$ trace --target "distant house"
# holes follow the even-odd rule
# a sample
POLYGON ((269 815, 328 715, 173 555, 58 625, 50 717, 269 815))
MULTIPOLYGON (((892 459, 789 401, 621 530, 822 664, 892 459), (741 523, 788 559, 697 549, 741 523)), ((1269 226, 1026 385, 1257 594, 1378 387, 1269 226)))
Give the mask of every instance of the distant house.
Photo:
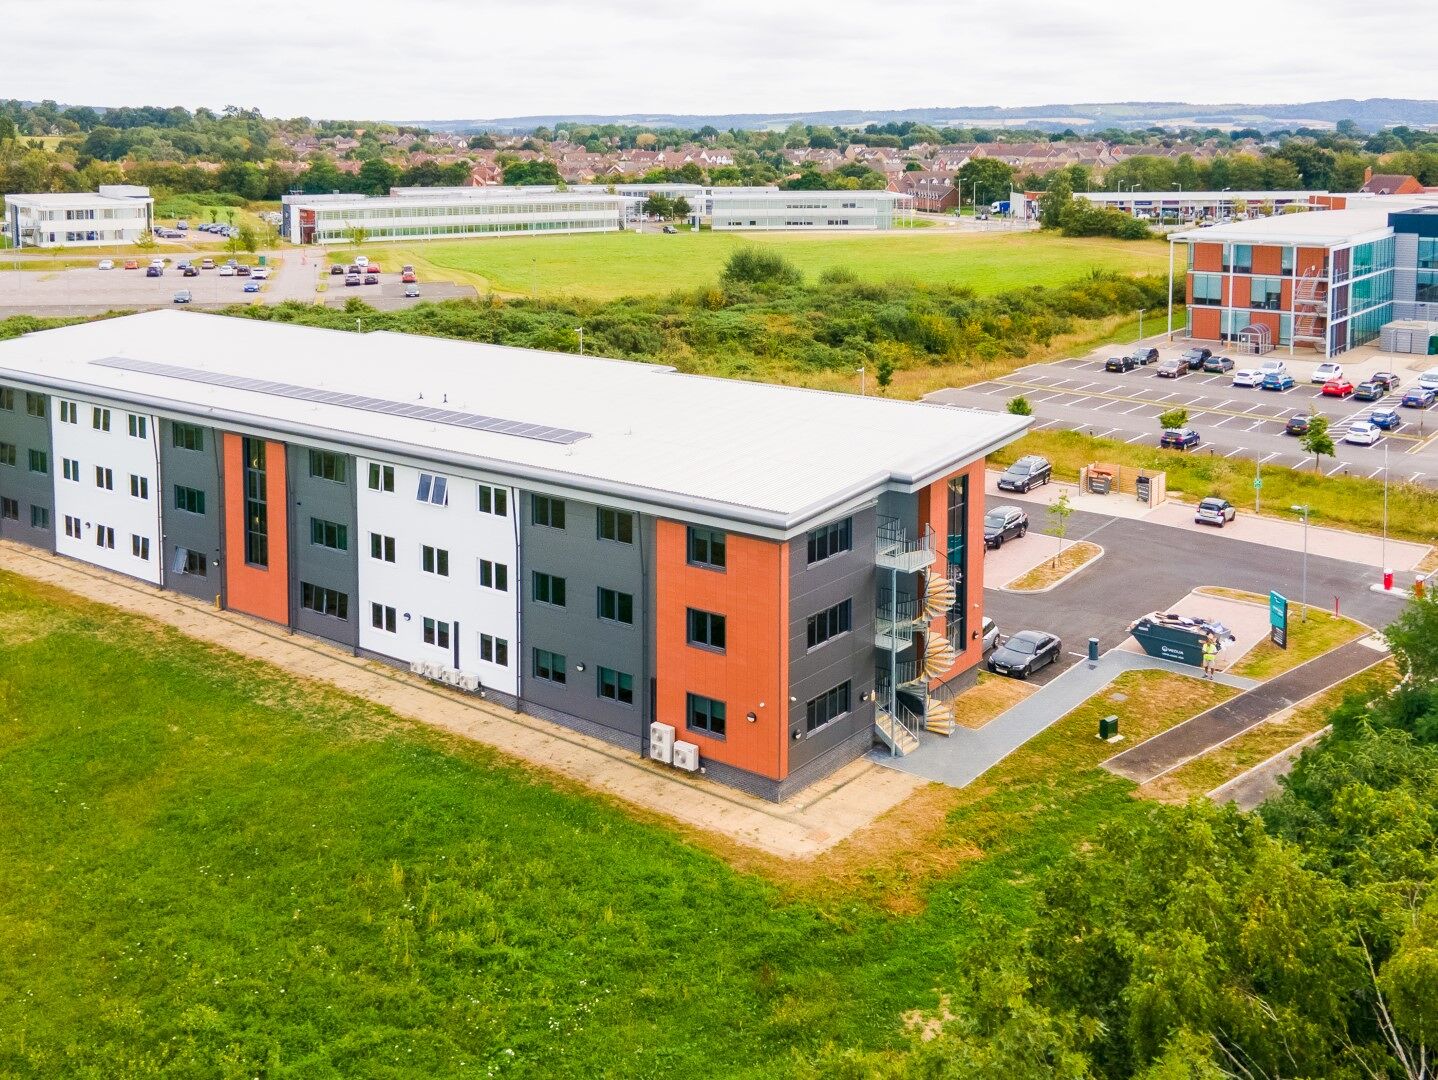
POLYGON ((1359 190, 1363 193, 1378 195, 1392 195, 1425 194, 1425 188, 1414 176, 1403 174, 1374 174, 1370 167, 1365 172, 1365 182, 1359 190))
POLYGON ((926 171, 911 171, 898 174, 890 183, 890 189, 912 196, 914 209, 927 212, 944 212, 959 206, 959 194, 950 176, 942 173, 926 171))

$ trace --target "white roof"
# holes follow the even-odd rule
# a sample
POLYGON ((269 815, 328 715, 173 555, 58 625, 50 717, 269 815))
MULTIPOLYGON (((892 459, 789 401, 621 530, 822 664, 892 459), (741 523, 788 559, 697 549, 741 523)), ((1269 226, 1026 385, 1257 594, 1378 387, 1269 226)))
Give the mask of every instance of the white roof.
POLYGON ((917 490, 1021 435, 1031 420, 1006 414, 681 374, 664 366, 383 332, 360 334, 194 312, 163 310, 30 334, 0 344, 0 379, 266 435, 499 474, 536 490, 583 492, 659 512, 745 524, 757 532, 787 535, 883 490, 917 490), (576 442, 555 442, 202 381, 205 374, 255 379, 485 416, 582 432, 576 442), (127 361, 186 369, 190 377, 114 367, 127 361))
POLYGON ((5 200, 16 204, 45 208, 86 207, 119 203, 130 204, 138 204, 148 201, 154 201, 147 195, 118 195, 106 192, 82 192, 80 193, 21 193, 5 195, 5 200))
POLYGON ((747 201, 755 200, 784 201, 811 196, 855 197, 860 201, 901 201, 911 199, 910 194, 879 189, 774 189, 734 188, 714 187, 711 192, 716 203, 731 197, 742 197, 747 201))
POLYGON ((449 188, 431 189, 432 194, 426 195, 417 190, 398 195, 370 196, 356 194, 344 195, 301 196, 289 200, 291 206, 304 207, 312 202, 318 210, 392 208, 412 209, 423 204, 460 206, 509 201, 548 203, 583 201, 596 206, 623 205, 625 201, 622 196, 590 191, 563 192, 552 189, 542 190, 490 187, 461 189, 449 188))
POLYGON ((1242 201, 1247 202, 1309 200, 1313 197, 1327 195, 1327 191, 1291 190, 1214 191, 1208 190, 1179 191, 1176 187, 1165 190, 1148 191, 1092 192, 1076 192, 1075 197, 1097 202, 1139 202, 1242 201))
MULTIPOLYGON (((1360 206, 1339 210, 1313 210, 1172 233, 1169 239, 1193 242, 1227 242, 1251 244, 1272 244, 1289 243, 1325 247, 1366 241, 1388 235, 1388 215, 1424 204, 1423 199, 1403 200, 1385 201, 1378 206, 1366 201, 1360 206)), ((1428 197, 1427 203, 1438 204, 1438 197, 1428 197)))

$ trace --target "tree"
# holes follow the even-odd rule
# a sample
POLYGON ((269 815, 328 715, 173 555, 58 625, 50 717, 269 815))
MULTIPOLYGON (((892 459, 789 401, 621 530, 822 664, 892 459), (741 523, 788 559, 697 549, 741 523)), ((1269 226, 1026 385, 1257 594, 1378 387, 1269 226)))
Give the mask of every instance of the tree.
POLYGON ((134 241, 134 245, 142 250, 151 250, 156 246, 157 242, 153 233, 149 230, 145 230, 138 234, 134 241))
POLYGON ((1058 550, 1055 554, 1052 565, 1056 566, 1059 557, 1062 553, 1068 526, 1068 520, 1072 513, 1073 509, 1066 490, 1048 507, 1049 527, 1049 533, 1059 538, 1058 550))
POLYGON ((1189 413, 1186 408, 1174 408, 1160 414, 1157 418, 1160 428, 1164 430, 1182 428, 1188 423, 1189 413))
POLYGON ((537 159, 528 161, 519 161, 503 167, 502 181, 504 185, 556 185, 560 180, 557 166, 551 161, 537 159))
POLYGON ((757 285, 768 284, 792 286, 802 283, 802 275, 794 266, 776 252, 764 248, 742 247, 733 252, 728 259, 721 275, 721 283, 726 285, 739 284, 757 285))
POLYGON ((382 158, 373 158, 362 162, 357 175, 357 187, 361 193, 369 195, 388 195, 391 187, 395 185, 399 171, 390 163, 382 158))
POLYGON ((1329 422, 1326 415, 1315 412, 1310 415, 1307 431, 1300 437, 1300 445, 1305 451, 1314 455, 1316 471, 1322 456, 1334 456, 1336 447, 1329 431, 1329 422))
POLYGON ((492 136, 487 133, 480 133, 469 138, 467 146, 471 149, 482 149, 489 150, 494 149, 496 145, 492 136))
POLYGON ((365 227, 357 225, 353 225, 348 229, 348 233, 351 243, 358 247, 362 245, 368 240, 368 231, 365 227))
POLYGON ((247 253, 254 254, 259 247, 257 234, 253 227, 246 223, 240 225, 236 239, 240 247, 247 253))
POLYGON ((1421 688, 1438 686, 1438 598, 1429 590, 1423 597, 1410 600, 1397 619, 1383 631, 1400 672, 1409 683, 1421 688))
POLYGON ((1016 396, 1008 401, 1006 407, 1009 414, 1024 416, 1031 416, 1033 411, 1030 402, 1023 396, 1016 396))
POLYGON ((648 195, 641 208, 644 214, 651 217, 663 219, 668 219, 674 213, 673 204, 669 198, 658 192, 648 195))
POLYGON ((959 189, 961 204, 965 201, 964 197, 967 192, 969 204, 978 206, 980 197, 987 201, 1006 200, 1012 190, 1014 178, 1014 168, 997 158, 983 157, 973 157, 964 163, 956 177, 956 185, 959 189))
POLYGON ((890 386, 895 369, 894 360, 888 356, 881 356, 878 361, 876 367, 877 382, 882 391, 890 386))
POLYGON ((692 206, 684 196, 679 196, 672 200, 670 209, 672 217, 678 219, 692 216, 692 206))
POLYGON ((1061 227, 1072 200, 1073 191, 1066 175, 1060 174, 1051 180, 1048 188, 1039 199, 1039 219, 1042 227, 1056 229, 1061 227))

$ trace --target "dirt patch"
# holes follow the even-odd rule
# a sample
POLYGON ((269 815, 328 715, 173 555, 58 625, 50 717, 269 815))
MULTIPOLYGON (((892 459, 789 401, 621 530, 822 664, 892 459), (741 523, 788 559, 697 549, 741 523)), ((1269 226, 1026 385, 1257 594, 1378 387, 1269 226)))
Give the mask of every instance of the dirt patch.
POLYGON ((972 730, 981 729, 992 720, 1034 692, 1038 688, 1022 680, 996 676, 986 672, 980 672, 976 685, 967 689, 955 697, 952 702, 951 715, 955 723, 972 730))
POLYGON ((1031 570, 1003 586, 1008 591, 1034 591, 1046 589, 1053 586, 1098 558, 1104 549, 1088 541, 1077 541, 1067 546, 1056 558, 1047 560, 1031 570))

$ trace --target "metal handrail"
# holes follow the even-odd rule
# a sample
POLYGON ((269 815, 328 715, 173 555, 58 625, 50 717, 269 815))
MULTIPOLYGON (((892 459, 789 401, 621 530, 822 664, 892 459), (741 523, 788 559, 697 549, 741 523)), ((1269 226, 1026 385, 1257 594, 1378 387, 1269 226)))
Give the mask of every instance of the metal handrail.
POLYGON ((906 554, 912 552, 933 550, 933 528, 926 524, 920 534, 915 538, 909 538, 907 530, 900 519, 895 517, 881 516, 876 527, 876 554, 881 556, 906 554))

